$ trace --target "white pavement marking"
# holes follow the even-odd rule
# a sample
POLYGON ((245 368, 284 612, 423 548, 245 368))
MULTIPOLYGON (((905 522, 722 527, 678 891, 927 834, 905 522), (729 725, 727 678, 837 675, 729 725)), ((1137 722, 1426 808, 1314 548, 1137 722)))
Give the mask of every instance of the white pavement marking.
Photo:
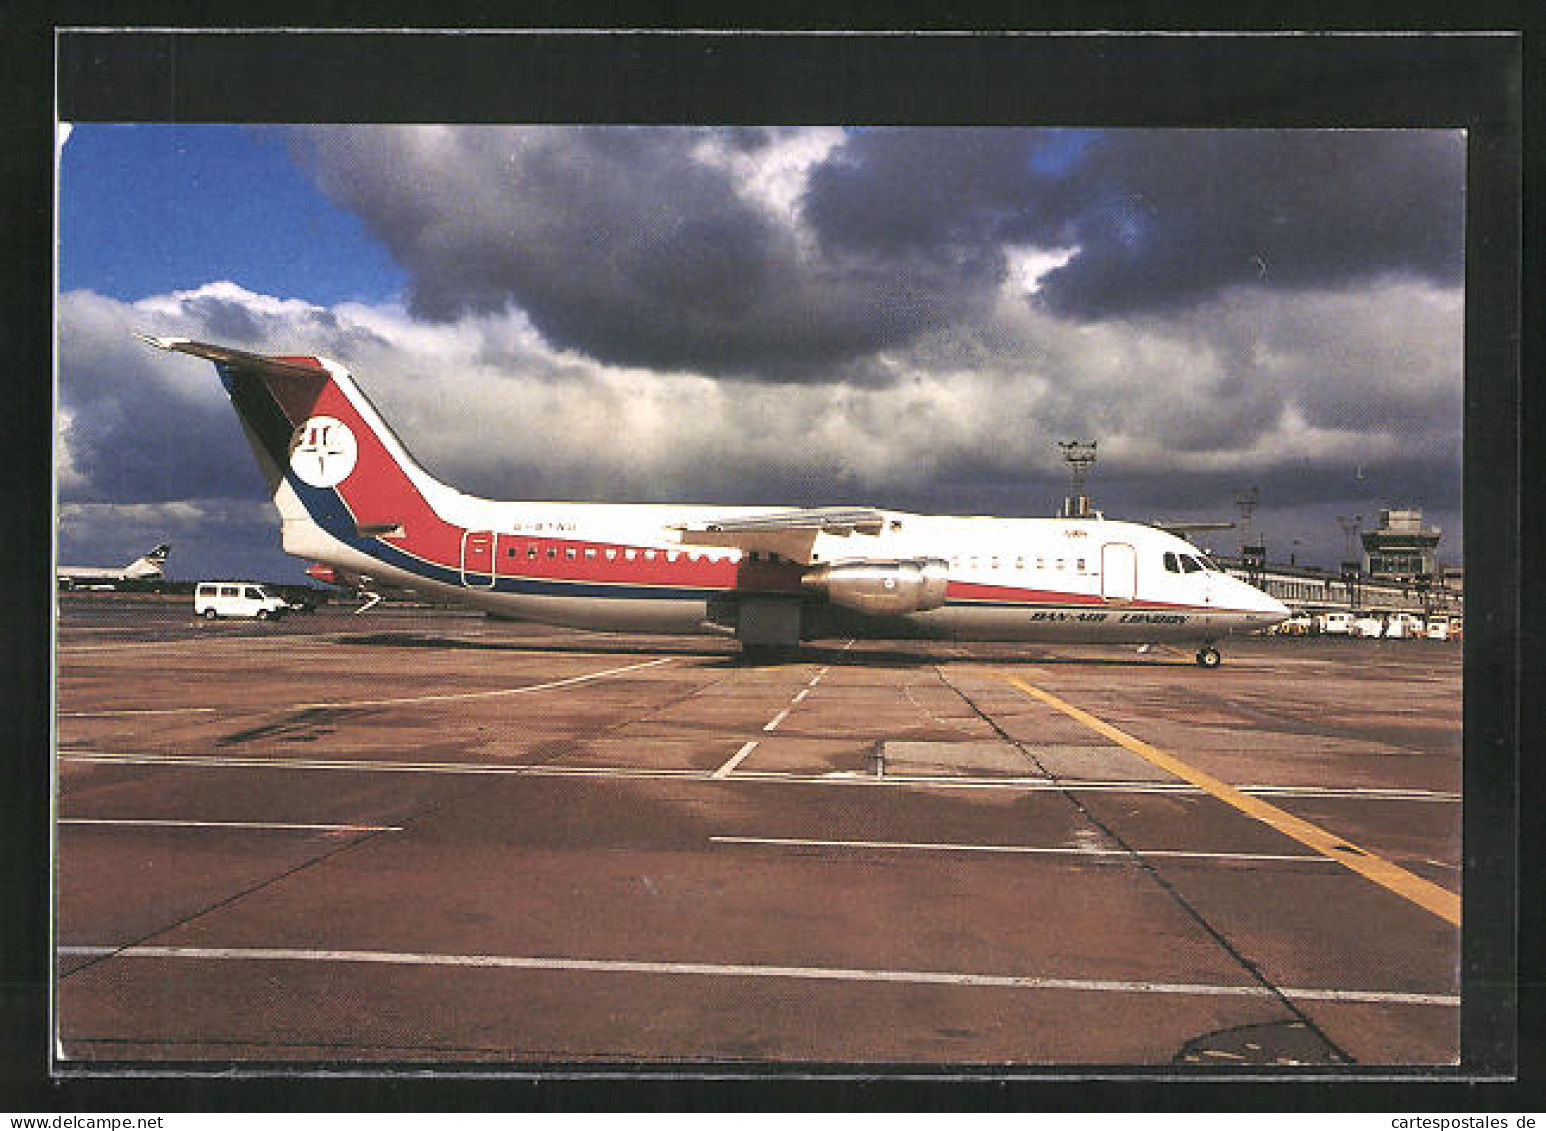
POLYGON ((743 744, 739 751, 712 773, 711 777, 715 779, 722 779, 728 777, 735 769, 758 745, 756 739, 743 744))
POLYGON ((222 821, 205 821, 170 819, 129 819, 62 817, 56 822, 61 825, 228 829, 288 831, 361 832, 402 832, 403 827, 376 825, 222 821))
MULTIPOLYGON (((608 676, 673 662, 678 657, 668 657, 540 684, 475 692, 404 697, 372 700, 338 701, 291 704, 277 704, 270 707, 240 707, 243 713, 271 710, 298 710, 399 705, 432 702, 462 701, 528 693, 564 687, 608 676)), ((118 709, 84 712, 59 712, 60 718, 84 718, 216 712, 217 708, 204 706, 155 709, 118 709)))
POLYGON ((61 655, 80 653, 117 651, 142 648, 159 648, 174 650, 187 643, 214 644, 239 644, 251 648, 255 645, 270 645, 281 648, 297 641, 320 640, 336 640, 340 636, 335 631, 322 633, 235 634, 214 638, 205 638, 181 636, 158 640, 138 641, 96 645, 58 645, 55 650, 61 655))
POLYGON ((609 676, 674 662, 677 657, 666 657, 649 661, 539 684, 485 691, 377 699, 370 700, 336 701, 296 704, 297 709, 338 708, 401 705, 428 702, 463 701, 529 693, 569 686, 609 676))
POLYGON ((1154 857, 1269 862, 1335 863, 1327 858, 1306 854, 1262 854, 1136 849, 1132 850, 1114 849, 921 842, 865 841, 733 836, 709 836, 712 843, 789 847, 822 847, 858 849, 1053 855, 1080 857, 1100 856, 1134 858, 1154 857))
POLYGON ((766 978, 1022 989, 1218 996, 1276 997, 1280 994, 1306 1000, 1457 1007, 1461 1001, 1457 995, 1358 990, 1274 988, 1255 983, 1227 985, 1067 978, 979 973, 615 960, 599 959, 284 948, 227 948, 136 945, 125 947, 58 946, 60 956, 233 961, 340 963, 741 978, 766 978))
POLYGON ((804 700, 810 693, 810 688, 808 686, 796 694, 792 702, 797 704, 804 700))
POLYGON ((152 709, 108 709, 82 712, 62 711, 57 714, 61 718, 92 718, 180 714, 193 713, 213 713, 217 708, 207 707, 183 707, 152 709))
MULTIPOLYGON (((254 758, 217 755, 185 755, 99 751, 67 747, 59 751, 59 761, 105 764, 149 765, 223 769, 259 769, 377 773, 501 774, 505 775, 712 779, 717 774, 689 768, 645 768, 630 766, 556 766, 548 764, 437 762, 423 763, 361 759, 254 758)), ((806 773, 757 771, 735 774, 735 781, 749 783, 880 787, 885 788, 1000 789, 1027 792, 1086 792, 1195 794, 1203 792, 1189 784, 1040 778, 900 777, 881 778, 852 772, 806 773)), ((1325 796, 1354 797, 1369 800, 1455 803, 1460 795, 1396 790, 1326 790, 1314 787, 1243 787, 1241 792, 1312 798, 1325 796)))
POLYGON ((764 725, 763 729, 766 733, 775 730, 788 716, 791 709, 787 708, 778 713, 771 721, 764 725))

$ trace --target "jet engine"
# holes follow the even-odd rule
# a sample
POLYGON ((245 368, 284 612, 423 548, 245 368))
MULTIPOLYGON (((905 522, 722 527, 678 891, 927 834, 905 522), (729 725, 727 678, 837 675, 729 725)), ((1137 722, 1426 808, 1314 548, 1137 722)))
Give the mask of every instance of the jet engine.
POLYGON ((827 564, 811 570, 801 576, 801 585, 824 593, 833 603, 869 614, 888 615, 912 613, 938 608, 945 603, 949 564, 943 559, 921 558, 902 560, 866 560, 827 564))

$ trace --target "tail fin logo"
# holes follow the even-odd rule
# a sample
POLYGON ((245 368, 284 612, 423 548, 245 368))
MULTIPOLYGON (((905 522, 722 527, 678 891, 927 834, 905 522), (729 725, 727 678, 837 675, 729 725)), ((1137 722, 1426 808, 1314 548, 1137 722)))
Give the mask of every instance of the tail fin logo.
POLYGON ((340 484, 354 471, 358 458, 358 447, 353 432, 344 422, 328 415, 308 418, 296 431, 290 443, 289 462, 291 470, 304 483, 315 488, 331 488, 340 484))

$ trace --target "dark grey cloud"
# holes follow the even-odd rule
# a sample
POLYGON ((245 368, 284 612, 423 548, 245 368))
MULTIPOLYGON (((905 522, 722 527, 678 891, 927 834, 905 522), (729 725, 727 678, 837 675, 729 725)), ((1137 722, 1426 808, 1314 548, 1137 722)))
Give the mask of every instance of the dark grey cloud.
POLYGON ((410 275, 409 304, 414 315, 439 321, 518 306, 551 343, 611 364, 779 379, 817 378, 842 365, 967 316, 1002 276, 1001 255, 938 248, 928 232, 908 246, 875 247, 858 242, 809 249, 794 226, 750 196, 726 164, 704 155, 703 147, 743 154, 767 149, 776 135, 768 131, 711 131, 589 127, 574 129, 310 129, 292 134, 299 158, 335 202, 357 213, 410 275))
POLYGON ((1111 317, 1181 309, 1231 286, 1332 287, 1389 274, 1407 274, 1457 286, 1463 270, 1464 137, 1455 131, 1065 131, 909 129, 861 131, 811 176, 805 214, 826 247, 865 252, 877 259, 893 256, 958 257, 991 277, 1005 245, 1079 248, 1067 265, 1048 275, 1040 295, 1052 310, 1072 317, 1111 317))
POLYGON ((812 166, 793 210, 770 209, 748 185, 743 157, 754 163, 799 132, 755 129, 358 127, 293 130, 293 151, 333 200, 359 215, 408 273, 410 312, 440 322, 517 307, 552 344, 610 364, 777 380, 884 379, 869 363, 878 353, 907 347, 922 335, 982 319, 1000 294, 1012 248, 1078 249, 1069 263, 1047 275, 1036 300, 1064 318, 1113 318, 1175 313, 1236 286, 1304 291, 1397 274, 1457 285, 1463 268, 1463 135, 1436 131, 1083 131, 1003 129, 870 129, 850 131, 812 166))
POLYGON ((1064 175, 1051 181, 1043 236, 1080 249, 1077 256, 1047 277, 1042 296, 1053 310, 1071 317, 1105 317, 1182 308, 1227 287, 1328 288, 1387 275, 1407 275, 1457 287, 1463 276, 1464 202, 1464 136, 1454 131, 1213 131, 1117 131, 1094 138, 1064 175))

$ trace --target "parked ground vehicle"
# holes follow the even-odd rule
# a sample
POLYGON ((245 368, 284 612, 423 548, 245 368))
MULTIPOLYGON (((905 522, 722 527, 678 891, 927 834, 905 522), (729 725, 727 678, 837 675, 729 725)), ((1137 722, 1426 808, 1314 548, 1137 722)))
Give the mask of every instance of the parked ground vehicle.
POLYGON ((1300 636, 1311 635, 1315 630, 1315 624, 1313 618, 1306 614, 1298 614, 1279 624, 1270 631, 1283 635, 1300 636))
POLYGON ((1386 623, 1385 636, 1391 638, 1423 638, 1426 633, 1426 627, 1422 618, 1410 613, 1398 612, 1390 615, 1386 623))
POLYGON ((289 611, 289 605, 282 597, 255 582, 200 582, 195 589, 194 614, 212 621, 221 617, 268 619, 277 620, 289 611))
POLYGON ((1352 634, 1353 616, 1350 612, 1328 612, 1319 615, 1318 620, 1319 629, 1323 634, 1344 635, 1352 634))
POLYGON ((1381 618, 1365 615, 1352 620, 1349 631, 1351 636, 1363 638, 1378 638, 1383 636, 1385 631, 1385 623, 1381 618))
POLYGON ((1450 635, 1450 626, 1448 617, 1436 616, 1428 619, 1425 628, 1425 635, 1428 640, 1448 640, 1450 635))

